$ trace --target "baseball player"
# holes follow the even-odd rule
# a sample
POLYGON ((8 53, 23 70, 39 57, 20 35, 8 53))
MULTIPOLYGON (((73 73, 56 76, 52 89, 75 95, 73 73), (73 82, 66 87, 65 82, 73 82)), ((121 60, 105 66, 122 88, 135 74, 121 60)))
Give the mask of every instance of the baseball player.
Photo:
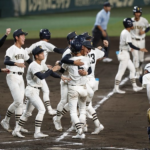
POLYGON ((71 79, 71 80, 68 84, 68 101, 71 119, 72 121, 75 125, 78 133, 76 134, 78 135, 71 137, 74 138, 85 138, 85 134, 83 134, 83 130, 82 128, 86 121, 86 107, 87 89, 86 87, 87 77, 85 76, 91 73, 90 61, 88 57, 84 57, 88 54, 88 49, 84 50, 82 48, 82 43, 79 36, 78 36, 73 40, 71 42, 71 47, 72 55, 73 57, 69 59, 72 60, 82 59, 81 60, 85 64, 79 67, 74 65, 70 65, 64 64, 62 66, 63 69, 68 71, 69 75, 69 76, 71 79), (80 117, 78 117, 77 112, 77 103, 79 107, 80 117), (83 76, 82 76, 78 73, 84 71, 86 75, 85 75, 83 76))
MULTIPOLYGON (((64 109, 63 109, 65 104, 68 102, 68 84, 65 82, 61 80, 60 82, 61 90, 61 99, 57 106, 57 115, 53 117, 53 120, 56 130, 61 131, 62 131, 62 128, 60 120, 62 116, 62 114, 65 114, 63 113, 68 112, 64 109)), ((69 64, 73 64, 77 66, 82 66, 83 64, 84 63, 79 60, 81 59, 77 60, 69 60, 67 58, 67 61, 64 59, 63 59, 66 55, 71 53, 70 44, 71 41, 77 36, 76 33, 77 32, 70 32, 67 36, 67 40, 69 45, 65 52, 64 52, 62 56, 62 60, 60 61, 61 62, 57 61, 57 64, 65 63, 68 64, 68 61, 69 61, 69 64)), ((63 75, 66 77, 68 77, 68 72, 64 72, 63 75)))
POLYGON ((10 33, 11 32, 11 28, 7 28, 6 31, 5 35, 0 39, 0 46, 1 48, 4 43, 7 37, 10 33))
MULTIPOLYGON (((150 105, 150 63, 149 63, 145 66, 144 71, 144 76, 143 74, 141 82, 144 89, 145 87, 147 91, 147 95, 149 103, 150 105)), ((150 124, 150 107, 147 111, 147 115, 149 124, 150 124)), ((150 127, 147 128, 149 139, 150 141, 150 127)))
MULTIPOLYGON (((102 130, 104 129, 103 125, 100 123, 97 117, 97 115, 91 103, 92 103, 92 99, 94 95, 95 89, 95 71, 96 63, 101 59, 104 57, 104 52, 96 48, 95 48, 91 45, 92 43, 90 40, 91 39, 89 35, 85 36, 87 40, 88 38, 89 40, 90 41, 84 41, 82 45, 83 45, 82 48, 83 49, 87 48, 89 51, 88 55, 90 59, 92 73, 91 74, 87 76, 87 85, 86 83, 88 94, 86 102, 86 106, 87 110, 91 115, 92 113, 92 118, 94 122, 95 126, 96 127, 94 132, 91 133, 93 134, 97 134, 102 130)), ((68 111, 69 111, 68 105, 67 104, 64 106, 63 115, 68 111)), ((87 132, 87 126, 85 125, 83 129, 84 129, 84 132, 87 132)), ((72 125, 72 127, 70 129, 71 131, 74 130, 74 125, 72 125)))
MULTIPOLYGON (((11 115, 15 112, 16 124, 17 126, 19 118, 22 114, 22 110, 24 95, 24 84, 23 75, 25 66, 25 62, 29 63, 30 64, 32 62, 29 57, 29 56, 26 51, 22 48, 22 44, 23 46, 25 42, 25 37, 28 33, 25 32, 21 29, 16 29, 18 30, 14 31, 13 36, 15 42, 14 45, 13 45, 7 49, 4 62, 6 66, 7 69, 11 71, 10 72, 9 75, 8 73, 6 79, 7 83, 12 95, 14 102, 10 105, 8 109, 5 117, 1 122, 2 127, 9 132, 11 132, 9 124, 10 119, 11 115)), ((22 128, 21 127, 21 132, 28 132, 26 129, 22 128)))
MULTIPOLYGON (((133 24, 133 28, 130 33, 131 33, 132 41, 132 43, 136 46, 140 48, 145 48, 145 38, 146 34, 150 29, 150 25, 147 19, 143 17, 142 16, 142 8, 141 8, 137 6, 136 5, 133 9, 133 13, 134 17, 131 19, 134 21, 133 24)), ((140 51, 139 51, 133 50, 135 51, 132 51, 133 58, 133 62, 136 70, 136 78, 139 78, 139 75, 142 74, 142 64, 144 60, 144 52, 140 51)))
MULTIPOLYGON (((39 34, 40 38, 40 41, 33 44, 28 48, 24 49, 27 50, 28 54, 32 53, 32 51, 35 47, 40 45, 45 50, 44 53, 45 57, 43 61, 45 64, 48 56, 49 51, 50 52, 54 52, 62 54, 65 50, 63 49, 56 48, 53 44, 49 43, 50 37, 51 39, 51 34, 48 29, 41 29, 39 34)), ((46 106, 49 114, 51 115, 55 115, 56 114, 56 110, 52 109, 51 105, 50 104, 50 91, 48 86, 45 80, 43 80, 43 84, 42 88, 43 94, 43 99, 46 106)), ((26 104, 26 101, 25 102, 26 104)))
POLYGON ((45 112, 45 108, 41 99, 39 96, 40 89, 41 89, 44 84, 43 85, 43 80, 50 75, 56 78, 60 78, 63 80, 68 80, 68 78, 66 78, 55 73, 52 71, 56 71, 61 68, 58 66, 53 67, 51 70, 50 70, 44 62, 45 56, 44 51, 41 46, 38 46, 34 49, 33 49, 32 53, 35 59, 35 61, 31 63, 28 69, 26 78, 27 80, 27 86, 25 92, 26 97, 29 99, 27 103, 27 106, 25 111, 21 117, 18 124, 12 134, 13 136, 24 137, 20 132, 21 129, 24 124, 25 123, 35 107, 38 111, 38 113, 35 119, 35 129, 34 138, 40 138, 47 137, 48 135, 41 133, 41 126, 45 112))
POLYGON ((133 88, 133 90, 137 92, 138 91, 142 90, 142 87, 138 87, 136 83, 135 76, 135 69, 133 64, 130 58, 129 52, 128 52, 130 49, 131 48, 138 51, 146 52, 148 51, 144 48, 139 48, 133 45, 132 42, 130 31, 131 30, 133 29, 133 20, 130 18, 126 18, 123 20, 123 24, 125 29, 121 32, 120 39, 120 45, 119 49, 120 49, 118 57, 118 59, 120 62, 117 75, 116 74, 115 81, 114 92, 118 93, 123 94, 126 92, 121 90, 120 91, 119 86, 120 82, 124 73, 127 67, 130 71, 130 78, 133 88))

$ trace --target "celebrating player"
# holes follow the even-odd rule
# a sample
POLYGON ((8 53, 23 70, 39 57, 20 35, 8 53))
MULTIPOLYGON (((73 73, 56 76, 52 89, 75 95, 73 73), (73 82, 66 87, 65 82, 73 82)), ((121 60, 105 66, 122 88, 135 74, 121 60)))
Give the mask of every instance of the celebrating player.
POLYGON ((133 90, 137 92, 138 91, 142 90, 142 87, 138 87, 136 83, 135 76, 135 69, 133 64, 130 58, 129 52, 129 47, 137 51, 148 52, 145 48, 143 48, 141 49, 133 45, 132 42, 130 31, 131 30, 133 29, 133 20, 130 18, 126 18, 123 20, 123 24, 125 29, 121 32, 120 39, 120 49, 119 53, 118 58, 120 62, 117 75, 116 74, 115 81, 114 92, 118 93, 123 94, 126 92, 121 90, 120 91, 119 86, 120 82, 124 73, 127 67, 130 71, 130 78, 133 88, 133 90))
MULTIPOLYGON (((10 105, 8 109, 5 117, 1 122, 2 127, 6 130, 10 132, 11 131, 10 128, 9 123, 11 115, 15 112, 16 122, 16 126, 18 123, 18 121, 21 115, 22 115, 22 111, 24 95, 24 82, 23 78, 24 68, 26 67, 24 62, 30 63, 32 62, 29 57, 27 53, 22 47, 24 45, 25 41, 25 37, 28 33, 25 32, 21 29, 17 29, 19 30, 14 31, 13 36, 15 43, 14 45, 7 49, 4 62, 6 66, 6 68, 10 70, 10 71, 9 75, 8 73, 6 78, 8 86, 11 92, 14 102, 10 105)), ((29 132, 25 129, 21 128, 21 132, 29 132)))
MULTIPOLYGON (((134 18, 133 16, 132 20, 134 21, 133 24, 133 28, 130 33, 131 33, 132 41, 132 43, 136 46, 140 48, 145 48, 145 39, 146 33, 150 30, 150 26, 148 20, 146 18, 142 17, 142 8, 141 8, 137 6, 136 5, 133 9, 134 18)), ((133 61, 136 71, 136 78, 139 78, 139 75, 142 74, 142 64, 144 60, 144 52, 140 51, 133 50, 132 53, 133 57, 133 61)))
MULTIPOLYGON (((63 49, 56 48, 53 44, 49 43, 50 37, 51 39, 51 34, 48 29, 41 29, 39 34, 40 38, 40 41, 33 44, 28 48, 24 49, 27 50, 28 54, 32 53, 32 50, 37 46, 41 46, 43 50, 44 49, 45 50, 44 53, 45 56, 43 61, 45 64, 48 56, 49 51, 50 52, 54 52, 62 54, 65 50, 63 49)), ((56 113, 57 112, 53 109, 52 108, 50 104, 50 95, 49 97, 50 92, 49 88, 45 80, 46 79, 42 80, 43 84, 42 88, 43 94, 43 99, 46 106, 49 114, 51 115, 55 115, 56 113)), ((26 101, 25 102, 26 104, 26 101)))
POLYGON ((47 137, 48 135, 41 133, 41 126, 45 112, 45 108, 41 99, 39 96, 40 90, 42 88, 43 84, 43 79, 44 79, 51 75, 52 76, 56 78, 60 78, 63 80, 70 80, 53 72, 58 70, 61 68, 58 66, 52 67, 51 71, 43 61, 45 58, 44 50, 43 50, 41 46, 39 46, 34 49, 33 49, 32 53, 34 57, 35 61, 31 63, 28 69, 27 75, 26 77, 28 86, 26 87, 25 94, 28 99, 27 106, 25 111, 21 117, 18 124, 12 134, 13 136, 24 137, 20 132, 21 129, 24 124, 25 123, 35 107, 38 111, 38 113, 35 119, 35 129, 34 138, 38 138, 47 137), (43 72, 45 73, 42 73, 43 72))

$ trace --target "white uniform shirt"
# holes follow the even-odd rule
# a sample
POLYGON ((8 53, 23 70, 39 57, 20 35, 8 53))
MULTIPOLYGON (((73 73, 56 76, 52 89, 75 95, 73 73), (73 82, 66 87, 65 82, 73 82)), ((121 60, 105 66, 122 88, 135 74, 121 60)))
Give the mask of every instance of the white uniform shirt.
POLYGON ((64 53, 63 52, 62 59, 65 55, 70 54, 71 54, 71 51, 69 47, 64 53))
POLYGON ((84 69, 85 71, 89 71, 88 70, 90 66, 90 60, 88 56, 80 56, 76 57, 73 57, 69 59, 72 60, 76 60, 81 59, 81 62, 85 63, 84 64, 84 65, 79 67, 74 65, 70 65, 64 64, 62 66, 67 72, 68 70, 69 76, 72 80, 69 82, 67 83, 70 85, 85 85, 87 82, 87 76, 79 76, 81 75, 77 72, 81 69, 84 69))
MULTIPOLYGON (((37 42, 33 44, 28 48, 25 48, 25 49, 28 53, 28 54, 32 53, 32 51, 35 47, 40 46, 41 46, 44 51, 45 49, 44 54, 45 57, 43 61, 45 64, 48 56, 49 51, 50 52, 55 52, 53 51, 55 47, 53 44, 52 44, 45 41, 40 41, 38 42, 37 42)), ((34 61, 34 58, 33 59, 34 61)))
POLYGON ((142 85, 145 89, 146 87, 147 86, 145 85, 150 84, 150 73, 144 75, 142 81, 143 79, 142 84, 142 85))
POLYGON ((104 52, 96 48, 94 49, 96 50, 91 50, 89 54, 88 55, 90 59, 90 61, 92 72, 89 76, 88 74, 88 77, 95 77, 95 69, 97 60, 103 57, 104 57, 104 52))
POLYGON ((127 52, 130 48, 128 44, 128 43, 132 43, 132 40, 130 32, 125 29, 121 32, 120 39, 120 45, 119 49, 122 50, 127 50, 127 52))
POLYGON ((133 22, 134 29, 130 31, 132 38, 142 39, 145 38, 146 34, 139 35, 140 30, 146 31, 145 30, 148 26, 149 28, 149 24, 148 20, 142 17, 140 17, 139 21, 136 21, 135 18, 133 18, 131 19, 135 22, 133 22))
POLYGON ((35 61, 34 61, 29 65, 26 78, 27 80, 27 84, 32 87, 42 87, 42 82, 44 81, 38 78, 38 77, 34 75, 35 73, 39 72, 43 73, 47 71, 48 69, 47 65, 43 62, 42 61, 41 65, 39 64, 35 61))
MULTIPOLYGON (((69 48, 63 53, 62 58, 66 55, 69 54, 71 54, 71 50, 69 48)), ((70 76, 69 75, 67 71, 66 71, 62 74, 66 77, 70 76)))
MULTIPOLYGON (((28 55, 27 51, 26 51, 22 48, 18 48, 17 46, 13 45, 7 49, 6 53, 5 57, 6 56, 10 57, 10 61, 12 61, 16 63, 23 63, 29 59, 29 55, 28 55)), ((6 68, 10 70, 12 72, 20 72, 24 73, 24 68, 19 67, 15 66, 10 66, 6 65, 6 68)))

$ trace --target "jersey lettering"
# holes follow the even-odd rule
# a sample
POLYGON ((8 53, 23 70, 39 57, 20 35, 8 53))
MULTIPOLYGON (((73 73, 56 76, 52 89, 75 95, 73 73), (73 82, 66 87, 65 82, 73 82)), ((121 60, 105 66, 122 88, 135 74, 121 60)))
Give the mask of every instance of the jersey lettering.
POLYGON ((23 54, 19 54, 15 56, 16 60, 20 59, 24 59, 24 55, 23 54))

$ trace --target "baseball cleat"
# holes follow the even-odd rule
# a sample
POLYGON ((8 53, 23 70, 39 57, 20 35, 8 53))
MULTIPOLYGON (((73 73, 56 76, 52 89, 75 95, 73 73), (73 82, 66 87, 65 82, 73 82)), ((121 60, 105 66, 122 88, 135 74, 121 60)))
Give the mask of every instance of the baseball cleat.
POLYGON ((85 134, 78 134, 76 135, 71 137, 74 139, 85 139, 85 134))
POLYGON ((133 87, 133 90, 136 92, 140 91, 144 88, 142 87, 141 87, 135 86, 137 87, 133 87))
POLYGON ((98 133, 104 129, 104 127, 101 123, 100 126, 95 128, 95 131, 90 134, 100 134, 98 133))
POLYGON ((59 120, 57 120, 57 116, 54 116, 53 118, 53 122, 56 130, 61 131, 62 131, 61 121, 59 120))
POLYGON ((87 109, 86 113, 86 117, 90 119, 93 119, 93 117, 87 109))
POLYGON ((103 62, 111 62, 113 60, 110 58, 105 58, 104 57, 103 62))
POLYGON ((45 138, 49 136, 49 135, 44 134, 40 132, 38 133, 34 133, 34 138, 45 138))
POLYGON ((12 129, 10 129, 10 126, 8 122, 3 119, 1 122, 2 127, 7 131, 10 132, 12 132, 12 129))
POLYGON ((21 126, 20 132, 27 133, 28 133, 28 130, 22 127, 21 126))
POLYGON ((48 111, 48 114, 51 115, 56 115, 57 111, 53 109, 52 109, 48 111))
POLYGON ((67 130, 70 131, 76 131, 76 128, 74 124, 72 124, 72 126, 67 130))
POLYGON ((125 94, 126 92, 119 89, 114 89, 114 93, 125 94))
POLYGON ((15 131, 15 129, 12 133, 13 136, 15 137, 24 138, 26 136, 23 136, 19 131, 15 131))

